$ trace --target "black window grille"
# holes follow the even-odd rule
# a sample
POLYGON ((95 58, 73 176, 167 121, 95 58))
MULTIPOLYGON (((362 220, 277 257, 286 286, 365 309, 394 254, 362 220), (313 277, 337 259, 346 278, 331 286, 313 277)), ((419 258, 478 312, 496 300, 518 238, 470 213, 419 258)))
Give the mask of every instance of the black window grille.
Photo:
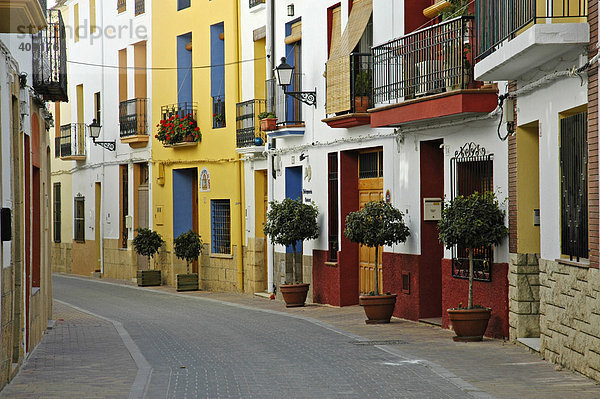
POLYGON ((328 155, 328 184, 329 204, 328 211, 329 221, 328 225, 329 237, 329 261, 337 261, 337 254, 339 246, 338 241, 338 158, 337 153, 332 153, 328 155))
POLYGON ((252 8, 261 4, 264 4, 265 2, 265 0, 249 0, 249 8, 252 8))
POLYGON ((225 102, 225 96, 212 96, 213 102, 213 128, 222 128, 226 126, 225 102))
POLYGON ((567 255, 572 259, 588 258, 588 215, 587 192, 587 111, 561 119, 560 126, 560 155, 561 177, 561 250, 563 255, 567 255))
POLYGON ((255 99, 239 103, 236 106, 236 147, 239 148, 248 147, 256 145, 262 145, 266 139, 265 133, 260 130, 260 122, 257 115, 266 110, 266 100, 255 99))
POLYGON ((85 197, 81 196, 74 197, 74 206, 75 210, 74 219, 74 240, 77 242, 85 242, 85 197))
POLYGON ((378 150, 380 151, 376 151, 361 153, 359 155, 359 179, 375 178, 383 177, 383 150, 378 150))
POLYGON ((65 27, 60 10, 49 10, 47 19, 48 25, 46 29, 40 31, 32 37, 32 54, 33 86, 37 93, 41 95, 46 101, 68 101, 67 76, 67 58, 66 41, 67 39, 65 27))
POLYGON ((147 98, 138 98, 130 100, 124 101, 119 104, 120 137, 125 137, 133 135, 148 135, 147 122, 147 98))
POLYGON ((230 200, 226 199, 219 200, 211 200, 211 253, 216 254, 231 254, 231 230, 230 207, 230 200))
POLYGON ((61 243, 61 183, 54 183, 53 187, 54 191, 53 202, 53 237, 55 243, 61 243))
MULTIPOLYGON (((468 196, 475 192, 484 193, 493 192, 493 154, 488 154, 485 148, 472 142, 466 144, 457 151, 451 161, 451 200, 458 196, 468 196)), ((491 281, 491 276, 493 260, 493 246, 473 249, 474 279, 482 281, 491 281)), ((467 249, 461 246, 454 246, 452 250, 452 276, 458 278, 469 278, 469 263, 467 249)))
POLYGON ((126 11, 126 0, 117 0, 117 7, 118 13, 120 13, 126 11))
POLYGON ((135 16, 145 13, 145 0, 136 0, 135 3, 135 16))

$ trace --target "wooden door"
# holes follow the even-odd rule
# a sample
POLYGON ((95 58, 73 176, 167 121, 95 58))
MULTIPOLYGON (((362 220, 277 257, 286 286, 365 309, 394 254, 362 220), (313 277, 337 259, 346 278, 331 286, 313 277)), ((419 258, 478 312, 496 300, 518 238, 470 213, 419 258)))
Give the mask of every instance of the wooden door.
MULTIPOLYGON (((375 248, 372 248, 360 245, 359 248, 359 294, 368 293, 375 290, 375 248)), ((379 201, 383 196, 383 189, 382 191, 383 182, 381 178, 375 179, 363 179, 359 180, 359 207, 361 210, 368 201, 379 201)), ((381 268, 382 250, 380 246, 378 255, 379 271, 379 293, 382 293, 382 288, 383 284, 381 268)))

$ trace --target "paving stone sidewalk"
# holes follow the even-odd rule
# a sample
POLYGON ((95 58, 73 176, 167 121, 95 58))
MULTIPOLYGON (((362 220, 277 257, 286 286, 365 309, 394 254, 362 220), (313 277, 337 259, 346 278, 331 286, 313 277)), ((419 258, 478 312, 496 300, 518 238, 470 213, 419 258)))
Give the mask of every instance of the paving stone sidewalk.
POLYGON ((41 342, 32 353, 16 377, 0 393, 0 398, 46 399, 95 398, 127 398, 137 373, 136 365, 112 323, 79 311, 54 301, 53 306, 53 317, 56 322, 52 329, 48 329, 41 342))
MULTIPOLYGON (((479 343, 455 343, 451 338, 454 334, 450 331, 433 326, 395 318, 387 325, 365 325, 363 309, 358 306, 352 306, 340 308, 323 305, 310 304, 301 308, 285 308, 283 302, 245 294, 199 291, 195 292, 177 293, 173 287, 162 286, 141 288, 178 295, 185 295, 227 302, 238 305, 271 311, 278 311, 328 324, 337 329, 374 341, 399 341, 388 347, 403 357, 431 362, 437 365, 485 392, 497 398, 582 399, 600 398, 600 385, 590 379, 568 370, 561 370, 521 345, 495 339, 486 339, 479 343)), ((133 282, 103 279, 107 282, 135 286, 133 282)))

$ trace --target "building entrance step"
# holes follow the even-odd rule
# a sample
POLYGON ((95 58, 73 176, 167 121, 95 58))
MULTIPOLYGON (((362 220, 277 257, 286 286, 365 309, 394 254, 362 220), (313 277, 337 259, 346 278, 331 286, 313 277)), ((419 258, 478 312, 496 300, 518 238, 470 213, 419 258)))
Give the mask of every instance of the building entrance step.
POLYGON ((442 318, 441 316, 439 317, 425 318, 419 319, 419 322, 432 325, 441 327, 442 325, 442 318))
POLYGON ((540 351, 540 338, 538 337, 536 338, 517 338, 517 341, 535 351, 539 353, 540 351))

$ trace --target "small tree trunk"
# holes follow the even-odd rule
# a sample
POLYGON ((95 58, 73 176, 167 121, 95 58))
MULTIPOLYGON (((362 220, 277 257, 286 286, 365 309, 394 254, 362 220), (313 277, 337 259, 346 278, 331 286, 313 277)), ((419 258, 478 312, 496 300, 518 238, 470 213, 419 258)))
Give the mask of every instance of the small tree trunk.
POLYGON ((186 264, 187 274, 190 274, 190 269, 189 265, 190 267, 190 262, 188 261, 186 261, 186 264))
POLYGON ((473 307, 473 276, 474 272, 473 261, 473 252, 471 248, 468 248, 467 251, 468 251, 469 265, 469 280, 468 301, 468 309, 472 309, 473 307))
POLYGON ((293 279, 292 284, 295 284, 297 276, 296 275, 296 245, 295 241, 292 245, 293 249, 293 253, 292 270, 292 277, 293 279))
POLYGON ((378 264, 378 246, 375 246, 375 251, 376 249, 375 256, 375 295, 379 295, 379 287, 378 264))
POLYGON ((151 270, 151 258, 153 257, 149 256, 147 257, 148 259, 148 270, 151 270))

